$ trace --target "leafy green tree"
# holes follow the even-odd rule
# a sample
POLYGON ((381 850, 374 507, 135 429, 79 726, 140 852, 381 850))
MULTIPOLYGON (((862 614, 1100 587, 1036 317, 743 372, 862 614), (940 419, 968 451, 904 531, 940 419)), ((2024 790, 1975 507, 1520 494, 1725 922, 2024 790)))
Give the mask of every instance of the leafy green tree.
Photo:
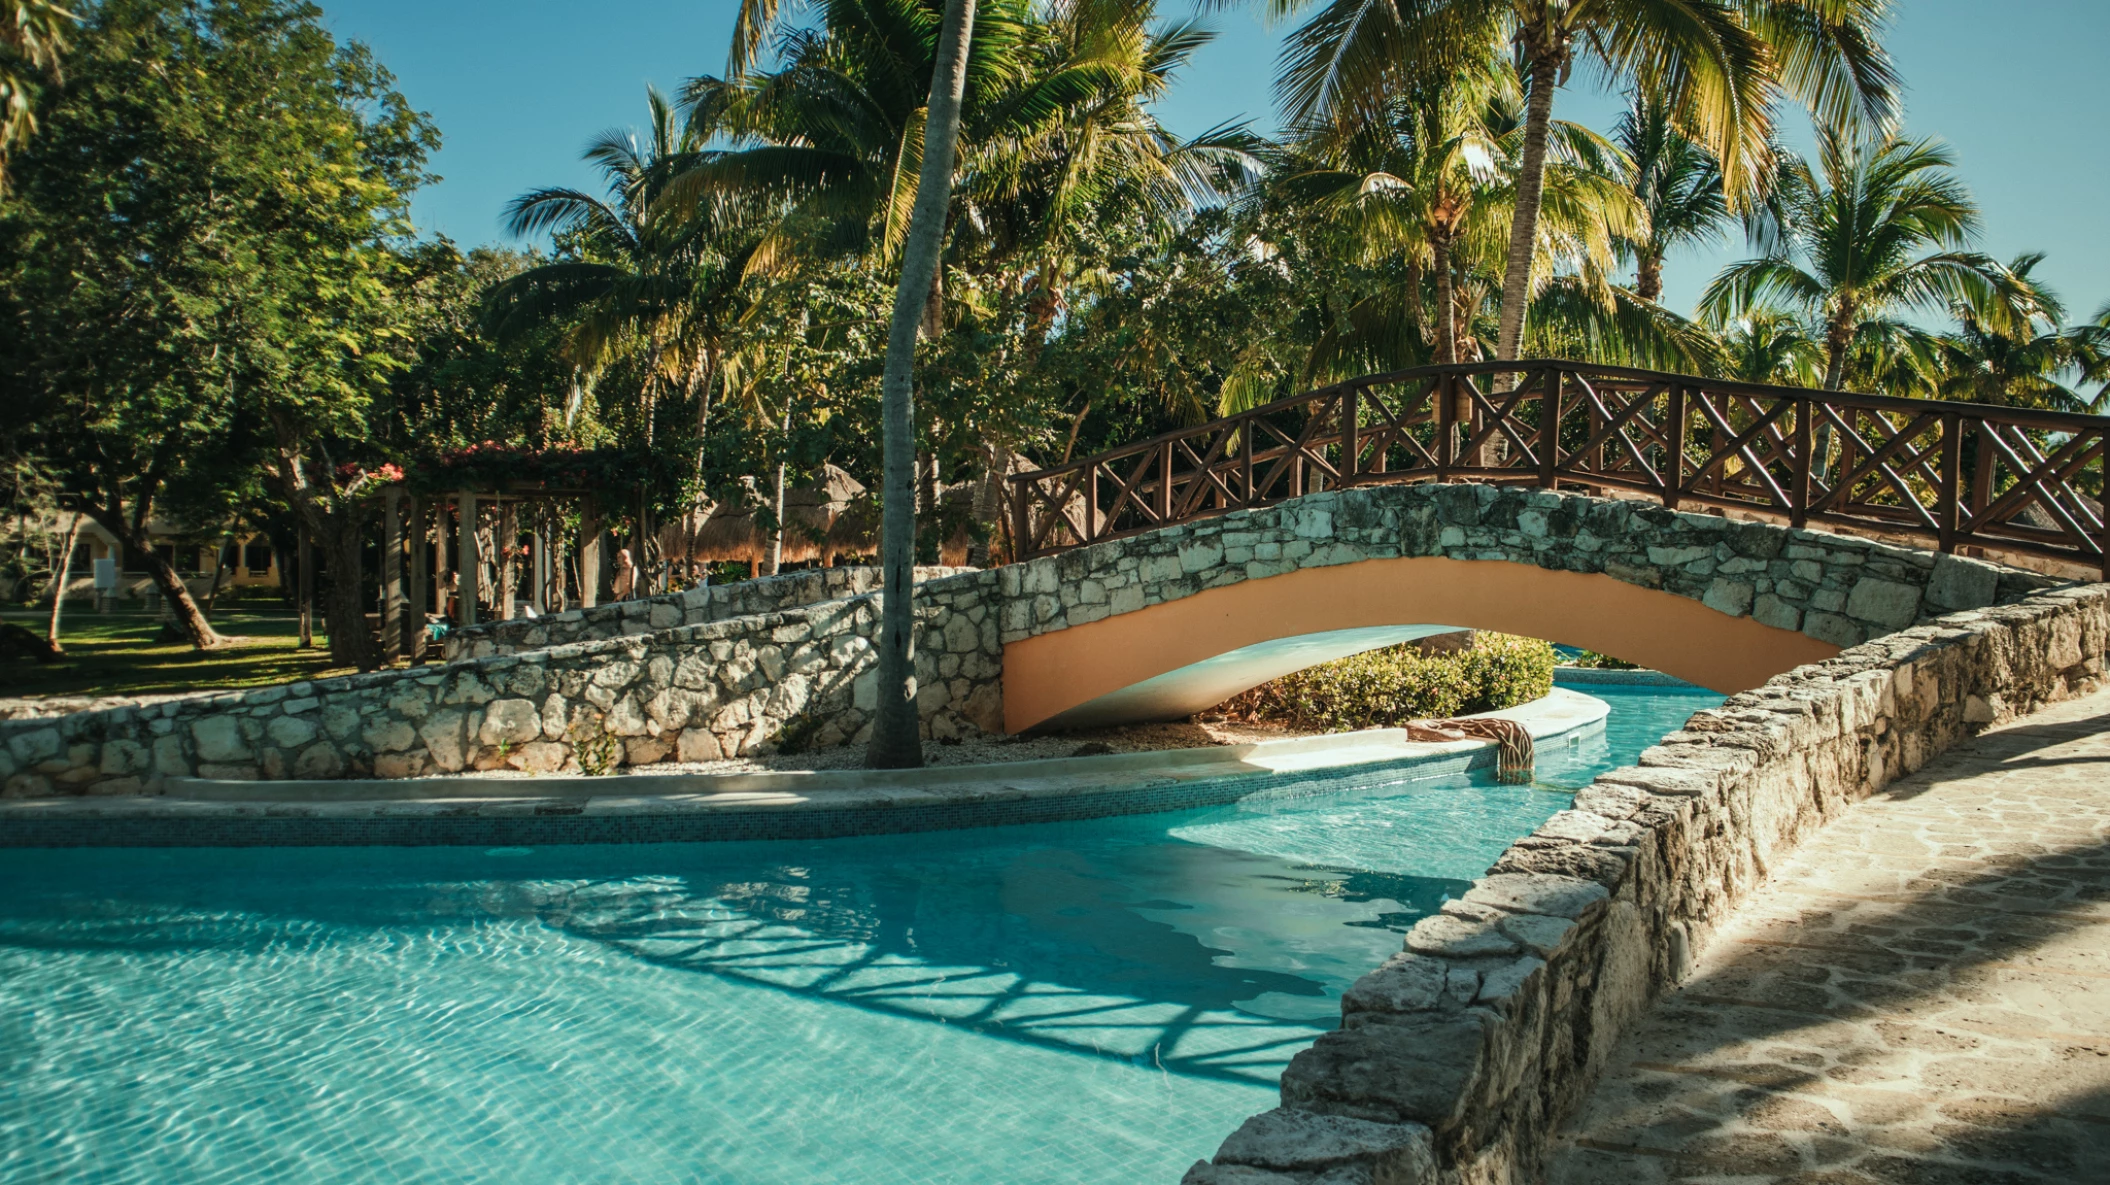
POLYGON ((37 451, 53 460, 89 515, 138 554, 195 646, 219 641, 172 567, 150 550, 146 523, 157 516, 203 525, 225 521, 264 472, 330 555, 324 605, 335 657, 364 666, 376 662, 357 581, 361 494, 372 488, 366 409, 398 358, 390 350, 404 335, 392 288, 406 200, 434 138, 361 45, 336 46, 313 6, 276 0, 111 0, 93 12, 40 134, 16 161, 18 191, 0 209, 8 382, 29 407, 37 451))
POLYGON ((71 12, 50 0, 0 0, 0 189, 4 189, 7 179, 6 166, 9 155, 27 140, 36 128, 33 104, 39 75, 55 80, 59 77, 59 61, 76 18, 71 12))

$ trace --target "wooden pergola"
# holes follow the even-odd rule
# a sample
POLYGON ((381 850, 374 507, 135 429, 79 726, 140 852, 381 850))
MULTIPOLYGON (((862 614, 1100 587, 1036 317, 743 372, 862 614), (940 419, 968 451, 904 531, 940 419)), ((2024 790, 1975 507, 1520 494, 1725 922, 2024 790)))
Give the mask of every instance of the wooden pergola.
POLYGON ((384 491, 381 560, 381 632, 386 656, 422 662, 427 614, 447 618, 456 629, 477 625, 486 600, 495 619, 512 619, 525 607, 537 615, 596 604, 600 594, 605 521, 598 493, 593 490, 522 482, 502 489, 460 489, 447 494, 418 494, 401 485, 384 491), (562 526, 570 509, 577 509, 580 526, 573 532, 562 526), (488 526, 495 554, 485 555, 483 535, 488 526), (483 574, 488 560, 494 577, 487 585, 483 574))

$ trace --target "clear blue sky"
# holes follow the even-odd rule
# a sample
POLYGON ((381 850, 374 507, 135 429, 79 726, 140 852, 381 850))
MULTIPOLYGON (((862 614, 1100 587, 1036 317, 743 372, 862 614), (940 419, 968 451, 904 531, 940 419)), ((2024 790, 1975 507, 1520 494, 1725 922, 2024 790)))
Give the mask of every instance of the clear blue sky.
MULTIPOLYGON (((499 214, 508 199, 535 185, 593 183, 576 156, 589 136, 607 127, 640 125, 647 83, 672 91, 689 77, 723 70, 732 0, 638 0, 607 6, 552 0, 341 0, 325 8, 339 38, 364 40, 396 75, 411 103, 434 116, 445 138, 434 168, 445 178, 419 195, 414 211, 420 226, 468 245, 504 241, 499 214)), ((2110 155, 2102 150, 2101 48, 2110 44, 2110 0, 1902 0, 1890 46, 1907 83, 1907 132, 1946 138, 1986 214, 1982 247, 2004 258, 2028 249, 2050 253, 2039 275, 2050 280, 2078 319, 2110 300, 2110 227, 2106 227, 2110 155)), ((1280 30, 1240 10, 1206 18, 1220 34, 1164 103, 1161 115, 1187 134, 1228 119, 1249 118, 1262 130, 1273 130, 1272 79, 1280 30)), ((1715 267, 1742 254, 1740 241, 1673 260, 1667 271, 1667 301, 1688 307, 1715 267)), ((1607 129, 1617 108, 1616 97, 1596 94, 1581 77, 1560 96, 1556 114, 1607 129)))

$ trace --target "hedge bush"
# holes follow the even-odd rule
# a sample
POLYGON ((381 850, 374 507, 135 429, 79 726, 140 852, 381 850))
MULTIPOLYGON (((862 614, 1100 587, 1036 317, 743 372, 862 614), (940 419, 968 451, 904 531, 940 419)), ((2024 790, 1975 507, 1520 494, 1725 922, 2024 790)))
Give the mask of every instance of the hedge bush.
POLYGON ((1514 706, 1550 693, 1556 656, 1549 642, 1482 631, 1471 648, 1443 654, 1423 654, 1412 643, 1370 651, 1311 667, 1265 684, 1226 702, 1219 710, 1228 716, 1323 731, 1339 731, 1398 726, 1409 720, 1458 716, 1514 706))

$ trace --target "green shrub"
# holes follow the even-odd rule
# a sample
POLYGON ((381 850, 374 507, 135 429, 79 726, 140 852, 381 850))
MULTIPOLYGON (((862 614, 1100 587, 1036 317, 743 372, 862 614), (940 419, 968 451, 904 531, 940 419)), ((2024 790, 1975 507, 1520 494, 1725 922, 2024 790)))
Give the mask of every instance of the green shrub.
POLYGON ((1470 649, 1428 656, 1410 643, 1366 652, 1292 673, 1227 701, 1219 710, 1229 716, 1328 731, 1398 726, 1409 720, 1458 716, 1508 707, 1542 697, 1551 691, 1555 656, 1551 643, 1482 631, 1470 649))
POLYGON ((1606 654, 1585 649, 1575 656, 1568 665, 1584 668, 1619 670, 1627 670, 1638 669, 1638 665, 1606 654))

